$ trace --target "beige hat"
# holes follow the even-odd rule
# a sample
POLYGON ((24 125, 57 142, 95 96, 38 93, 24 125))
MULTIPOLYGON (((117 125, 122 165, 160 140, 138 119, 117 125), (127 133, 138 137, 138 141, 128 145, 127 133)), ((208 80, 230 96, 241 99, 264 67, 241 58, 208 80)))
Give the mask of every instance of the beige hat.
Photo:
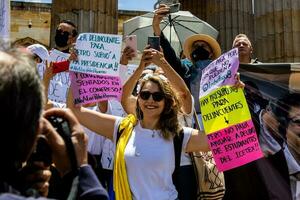
POLYGON ((34 44, 27 47, 27 48, 31 53, 35 54, 41 58, 43 60, 48 60, 49 58, 49 53, 47 49, 42 45, 38 44, 34 44))
POLYGON ((200 40, 201 41, 203 41, 209 44, 209 45, 213 51, 213 60, 217 58, 221 55, 221 49, 219 44, 215 39, 208 35, 202 34, 196 34, 189 37, 185 40, 184 47, 184 54, 187 58, 191 60, 192 47, 193 43, 200 40))

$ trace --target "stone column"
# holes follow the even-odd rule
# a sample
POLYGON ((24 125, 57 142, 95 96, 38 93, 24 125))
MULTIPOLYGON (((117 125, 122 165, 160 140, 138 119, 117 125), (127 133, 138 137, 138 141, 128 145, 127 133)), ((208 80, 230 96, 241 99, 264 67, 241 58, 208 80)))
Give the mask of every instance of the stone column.
POLYGON ((264 62, 299 62, 300 60, 300 15, 300 0, 265 0, 263 1, 259 0, 255 0, 256 41, 256 46, 258 57, 264 62))
POLYGON ((55 30, 60 21, 64 19, 68 19, 75 23, 78 27, 79 33, 84 32, 107 33, 113 34, 117 34, 118 18, 118 0, 53 0, 52 4, 51 31, 51 46, 54 46, 54 40, 55 30))
POLYGON ((181 0, 183 10, 187 10, 191 12, 197 16, 201 19, 209 23, 219 31, 219 35, 218 40, 220 43, 222 50, 225 51, 231 49, 233 40, 235 36, 239 33, 243 33, 247 34, 250 40, 254 41, 254 28, 253 13, 252 0, 181 0))

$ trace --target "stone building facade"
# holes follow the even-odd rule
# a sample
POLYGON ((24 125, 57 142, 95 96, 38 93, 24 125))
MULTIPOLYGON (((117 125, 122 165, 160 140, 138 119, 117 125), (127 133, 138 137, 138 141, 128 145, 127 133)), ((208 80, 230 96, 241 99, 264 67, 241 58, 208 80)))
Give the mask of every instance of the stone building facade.
POLYGON ((48 47, 49 45, 50 30, 51 18, 51 4, 30 3, 24 2, 15 2, 11 1, 11 30, 10 34, 11 40, 13 44, 22 45, 29 45, 33 43, 40 43, 48 47))
POLYGON ((252 41, 255 55, 263 62, 300 62, 300 36, 300 1, 298 0, 180 0, 182 9, 190 11, 201 19, 207 22, 216 28, 219 32, 219 41, 223 50, 225 51, 230 49, 235 35, 239 33, 246 33, 252 41))

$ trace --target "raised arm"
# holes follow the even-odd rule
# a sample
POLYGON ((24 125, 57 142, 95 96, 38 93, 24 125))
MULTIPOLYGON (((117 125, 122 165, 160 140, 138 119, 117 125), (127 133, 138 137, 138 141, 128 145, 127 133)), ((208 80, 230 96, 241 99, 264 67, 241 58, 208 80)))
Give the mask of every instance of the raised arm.
POLYGON ((203 151, 205 152, 210 150, 206 134, 202 131, 194 129, 193 128, 192 134, 187 144, 186 148, 186 152, 196 152, 203 151))
POLYGON ((163 50, 164 55, 167 61, 171 66, 182 78, 186 76, 187 72, 187 68, 182 64, 180 59, 176 54, 174 50, 167 39, 165 37, 160 28, 160 24, 163 19, 163 18, 167 16, 169 12, 169 7, 163 4, 160 5, 160 6, 155 12, 153 19, 152 25, 154 33, 154 35, 159 36, 160 36, 160 44, 163 50))
POLYGON ((81 124, 94 132, 110 139, 113 140, 114 126, 116 119, 116 117, 111 115, 105 114, 91 110, 88 109, 80 106, 75 106, 73 102, 73 96, 70 88, 68 95, 67 102, 67 107, 71 109, 81 124))
POLYGON ((138 67, 133 74, 129 78, 126 82, 123 87, 123 91, 121 101, 121 103, 124 109, 127 114, 135 114, 136 106, 136 101, 137 101, 136 97, 132 95, 133 89, 134 91, 135 86, 140 78, 143 71, 145 67, 149 64, 150 64, 152 56, 152 51, 149 49, 145 49, 139 65, 138 67))
POLYGON ((43 75, 44 94, 45 98, 45 104, 44 109, 47 110, 51 108, 53 108, 53 102, 48 99, 48 95, 49 85, 51 80, 55 74, 53 72, 53 66, 52 62, 50 63, 46 62, 46 68, 43 75))
POLYGON ((169 64, 164 57, 164 56, 161 52, 154 50, 153 51, 153 60, 152 58, 153 63, 162 68, 165 74, 173 88, 175 90, 179 97, 182 102, 182 111, 187 114, 191 113, 193 105, 192 104, 192 97, 190 92, 184 81, 180 76, 169 64))

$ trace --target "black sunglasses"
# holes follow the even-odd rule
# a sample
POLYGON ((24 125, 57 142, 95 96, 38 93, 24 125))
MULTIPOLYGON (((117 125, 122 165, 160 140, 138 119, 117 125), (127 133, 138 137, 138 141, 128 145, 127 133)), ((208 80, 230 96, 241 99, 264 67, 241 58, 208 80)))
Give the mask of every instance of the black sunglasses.
POLYGON ((157 102, 158 102, 164 99, 165 96, 164 95, 162 92, 156 92, 152 93, 148 91, 142 91, 139 93, 139 97, 140 95, 141 99, 146 100, 148 100, 150 97, 152 95, 153 100, 157 102))

